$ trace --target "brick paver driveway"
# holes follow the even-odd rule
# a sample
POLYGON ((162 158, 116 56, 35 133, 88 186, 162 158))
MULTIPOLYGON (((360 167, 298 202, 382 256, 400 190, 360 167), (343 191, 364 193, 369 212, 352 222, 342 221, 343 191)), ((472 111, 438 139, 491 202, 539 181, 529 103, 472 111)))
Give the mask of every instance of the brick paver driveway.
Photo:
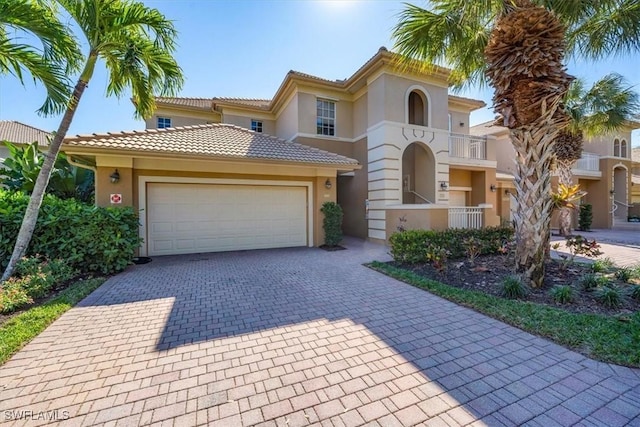
MULTIPOLYGON (((133 267, 109 281, 75 309, 69 311, 0 370, 0 423, 22 413, 22 417, 71 417, 64 424, 91 425, 249 425, 258 424, 287 426, 324 425, 498 425, 640 425, 640 379, 638 371, 595 362, 551 343, 367 269, 359 263, 385 256, 384 248, 351 240, 347 251, 329 253, 316 249, 292 249, 158 258, 148 265, 133 267)), ((15 424, 35 425, 31 420, 15 424)))

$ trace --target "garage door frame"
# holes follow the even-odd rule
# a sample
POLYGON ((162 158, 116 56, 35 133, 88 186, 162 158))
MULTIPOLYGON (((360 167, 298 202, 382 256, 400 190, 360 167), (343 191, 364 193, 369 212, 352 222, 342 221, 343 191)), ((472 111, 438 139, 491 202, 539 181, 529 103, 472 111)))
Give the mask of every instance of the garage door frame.
POLYGON ((140 247, 140 256, 147 256, 148 252, 147 219, 147 183, 171 183, 194 184, 211 184, 234 185, 268 186, 307 187, 307 243, 309 247, 313 247, 314 238, 313 233, 314 228, 313 187, 313 182, 305 181, 258 180, 244 179, 210 178, 181 177, 161 176, 139 176, 138 181, 138 197, 139 207, 141 214, 139 218, 139 236, 144 240, 140 247))

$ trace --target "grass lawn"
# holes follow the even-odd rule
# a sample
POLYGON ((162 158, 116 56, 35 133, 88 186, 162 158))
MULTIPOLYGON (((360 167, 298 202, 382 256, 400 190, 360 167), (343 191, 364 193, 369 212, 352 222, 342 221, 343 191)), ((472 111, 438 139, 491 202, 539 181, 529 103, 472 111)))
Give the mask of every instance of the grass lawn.
POLYGON ((40 333, 50 324, 100 286, 107 279, 101 278, 85 279, 72 284, 53 298, 16 315, 0 325, 0 365, 4 364, 9 358, 40 333))
POLYGON ((373 269, 461 305, 466 306, 531 333, 545 337, 597 360, 633 367, 640 367, 640 311, 630 316, 607 316, 596 314, 586 314, 572 313, 545 305, 501 298, 476 291, 457 288, 422 277, 412 272, 380 262, 373 262, 367 266, 373 269))

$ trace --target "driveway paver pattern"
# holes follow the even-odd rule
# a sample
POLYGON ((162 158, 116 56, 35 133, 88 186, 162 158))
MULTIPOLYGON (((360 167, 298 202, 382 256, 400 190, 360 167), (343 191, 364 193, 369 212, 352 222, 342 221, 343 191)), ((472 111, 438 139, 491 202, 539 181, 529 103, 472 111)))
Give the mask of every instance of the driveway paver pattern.
POLYGON ((506 425, 552 426, 578 424, 589 426, 640 425, 640 371, 601 363, 373 271, 360 264, 375 259, 387 259, 386 247, 349 239, 346 251, 332 252, 303 248, 154 258, 153 263, 133 267, 115 277, 66 314, 0 368, 0 422, 9 425, 38 425, 52 422, 34 417, 44 414, 62 425, 172 425, 177 426, 210 425, 321 426, 506 425))

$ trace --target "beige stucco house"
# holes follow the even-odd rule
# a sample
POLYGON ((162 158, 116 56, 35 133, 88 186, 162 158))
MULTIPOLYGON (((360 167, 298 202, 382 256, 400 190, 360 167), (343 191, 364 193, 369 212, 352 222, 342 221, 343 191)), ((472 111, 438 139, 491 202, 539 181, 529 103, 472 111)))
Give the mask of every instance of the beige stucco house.
POLYGON ((96 199, 99 205, 134 205, 141 213, 140 235, 146 241, 140 253, 149 255, 321 244, 323 239, 320 206, 325 201, 337 201, 343 208, 345 234, 384 241, 396 230, 402 217, 407 228, 481 227, 500 223, 495 204, 498 185, 495 136, 469 136, 469 113, 486 105, 481 101, 452 96, 448 92, 449 70, 436 67, 430 72, 397 67, 396 56, 383 48, 346 80, 329 80, 293 71, 289 72, 272 99, 206 98, 157 98, 157 113, 147 120, 145 131, 67 138, 63 149, 71 157, 93 162, 97 170, 96 199), (112 179, 117 169, 119 180, 112 179))
MULTIPOLYGON (((587 195, 582 199, 582 203, 593 204, 593 228, 610 228, 627 222, 628 215, 634 211, 633 202, 631 132, 640 127, 639 122, 628 122, 623 129, 614 134, 590 139, 584 143, 582 156, 573 169, 574 183, 580 184, 581 189, 587 191, 587 195)), ((498 214, 504 220, 510 220, 510 207, 513 202, 514 187, 513 180, 515 152, 509 138, 508 129, 488 122, 471 127, 471 133, 478 136, 491 135, 495 137, 497 148, 496 153, 498 186, 496 206, 498 214)))

